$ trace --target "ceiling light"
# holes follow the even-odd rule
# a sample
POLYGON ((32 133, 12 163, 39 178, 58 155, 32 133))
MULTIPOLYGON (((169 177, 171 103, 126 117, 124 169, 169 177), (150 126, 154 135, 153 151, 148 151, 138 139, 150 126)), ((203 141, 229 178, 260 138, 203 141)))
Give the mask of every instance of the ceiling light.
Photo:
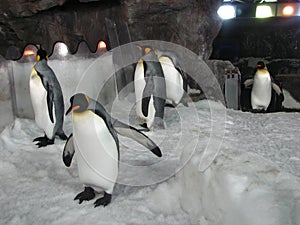
POLYGON ((282 15, 285 16, 290 16, 294 15, 295 11, 294 7, 290 5, 288 5, 284 7, 282 11, 282 15))
POLYGON ((217 12, 221 19, 225 20, 227 19, 231 19, 236 17, 236 11, 234 6, 230 5, 224 5, 220 6, 220 7, 217 12))
POLYGON ((256 8, 256 17, 259 18, 265 18, 274 16, 274 12, 273 14, 271 7, 267 5, 258 5, 256 8))

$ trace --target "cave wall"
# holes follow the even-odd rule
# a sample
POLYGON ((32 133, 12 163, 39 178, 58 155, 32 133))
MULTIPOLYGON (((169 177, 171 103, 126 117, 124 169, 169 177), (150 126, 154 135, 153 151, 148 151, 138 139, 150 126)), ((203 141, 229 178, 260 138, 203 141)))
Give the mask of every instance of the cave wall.
MULTIPOLYGON (((212 43, 221 28, 221 22, 216 12, 223 0, 189 0, 185 1, 173 0, 156 0, 152 1, 140 0, 125 0, 121 1, 115 0, 111 1, 103 0, 47 0, 33 1, 23 0, 19 1, 15 0, 2 0, 0 6, 0 55, 5 56, 9 46, 15 46, 18 51, 22 52, 24 48, 28 43, 37 44, 41 44, 43 48, 51 52, 55 42, 61 41, 66 43, 72 53, 76 52, 77 47, 79 42, 86 41, 91 51, 96 51, 98 40, 103 40, 110 44, 105 24, 105 18, 112 20, 117 24, 122 23, 127 23, 132 41, 155 39, 173 42, 181 45, 193 51, 207 60, 212 51, 212 43)), ((120 38, 120 45, 127 41, 120 38)))
POLYGON ((300 41, 300 26, 299 28, 300 19, 299 15, 294 17, 276 17, 260 19, 256 18, 240 18, 224 21, 222 27, 213 44, 214 50, 211 57, 215 59, 231 60, 233 62, 241 58, 252 57, 260 58, 277 59, 298 58, 300 53, 300 49, 299 45, 300 41))

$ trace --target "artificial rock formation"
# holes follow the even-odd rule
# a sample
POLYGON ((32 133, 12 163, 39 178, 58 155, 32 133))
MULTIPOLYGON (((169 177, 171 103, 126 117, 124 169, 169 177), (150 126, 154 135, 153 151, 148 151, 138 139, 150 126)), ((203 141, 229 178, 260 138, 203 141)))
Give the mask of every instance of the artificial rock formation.
POLYGON ((72 53, 76 52, 78 44, 82 41, 86 41, 91 51, 95 51, 100 40, 106 41, 109 47, 110 42, 105 21, 108 19, 115 23, 119 37, 119 44, 124 44, 130 40, 135 41, 140 40, 162 40, 177 43, 191 50, 205 59, 208 59, 212 51, 212 43, 219 31, 221 26, 221 21, 217 16, 216 12, 223 0, 189 0, 185 1, 173 0, 155 0, 151 1, 143 0, 111 0, 23 0, 19 1, 15 0, 1 0, 0 9, 0 55, 5 56, 7 52, 8 47, 13 46, 21 53, 28 43, 39 44, 51 53, 54 43, 60 41, 64 42, 69 48, 72 53), (129 40, 127 35, 123 35, 124 24, 128 26, 130 36, 129 40))

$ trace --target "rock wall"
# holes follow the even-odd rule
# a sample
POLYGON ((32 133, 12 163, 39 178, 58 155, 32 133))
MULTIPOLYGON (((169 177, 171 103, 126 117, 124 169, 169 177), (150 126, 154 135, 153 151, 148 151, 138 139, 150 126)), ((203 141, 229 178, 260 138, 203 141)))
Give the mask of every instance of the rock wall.
POLYGON ((298 58, 300 53, 299 42, 300 44, 300 32, 299 25, 300 19, 298 15, 294 17, 274 17, 261 19, 249 18, 239 18, 232 20, 223 21, 222 27, 218 35, 213 42, 214 50, 211 57, 215 59, 231 60, 233 62, 238 61, 238 59, 248 57, 279 59, 292 58, 298 58))
MULTIPOLYGON (((181 45, 191 50, 200 55, 205 59, 209 57, 212 51, 212 43, 219 31, 221 26, 221 22, 216 13, 217 9, 223 0, 207 0, 203 1, 193 0, 184 1, 174 0, 157 0, 153 1, 139 0, 115 0, 111 1, 103 0, 50 0, 30 1, 2 0, 0 6, 0 55, 5 56, 9 46, 15 46, 17 50, 15 54, 9 57, 15 58, 20 56, 25 46, 30 43, 35 44, 40 44, 51 53, 54 42, 61 41, 66 43, 72 53, 76 52, 77 47, 79 42, 86 41, 92 51, 96 51, 98 40, 105 40, 109 45, 109 40, 105 24, 105 18, 115 21, 117 26, 120 22, 128 24, 130 36, 132 41, 153 39, 173 42, 181 45)), ((120 38, 120 43, 128 41, 120 38)))

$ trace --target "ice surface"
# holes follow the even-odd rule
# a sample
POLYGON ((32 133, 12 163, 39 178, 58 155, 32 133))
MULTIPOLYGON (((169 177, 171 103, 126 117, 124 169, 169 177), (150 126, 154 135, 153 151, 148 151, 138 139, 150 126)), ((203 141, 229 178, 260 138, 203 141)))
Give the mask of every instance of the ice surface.
MULTIPOLYGON (((115 187, 111 204, 106 207, 93 208, 93 201, 85 202, 80 205, 72 199, 83 190, 78 178, 76 160, 69 169, 63 165, 62 159, 63 141, 55 139, 55 144, 39 150, 31 141, 43 132, 36 126, 33 120, 17 118, 12 124, 4 129, 0 136, 0 199, 1 205, 0 224, 18 225, 23 224, 128 224, 132 225, 149 224, 158 224, 241 225, 300 225, 300 140, 299 135, 300 113, 284 113, 256 114, 231 110, 226 110, 225 124, 225 136, 212 135, 211 123, 213 119, 210 108, 218 105, 214 102, 203 100, 188 108, 181 105, 176 108, 166 108, 165 120, 167 127, 165 131, 153 131, 146 133, 162 148, 163 158, 157 158, 150 152, 131 140, 120 137, 121 147, 121 162, 118 183, 115 187), (222 140, 219 154, 210 167, 204 172, 199 172, 199 165, 203 151, 207 148, 209 142, 218 144, 222 140)), ((131 101, 127 99, 113 103, 112 114, 123 121, 137 126, 138 122, 135 117, 131 101)), ((70 120, 66 120, 65 127, 67 134, 71 132, 70 120)))

